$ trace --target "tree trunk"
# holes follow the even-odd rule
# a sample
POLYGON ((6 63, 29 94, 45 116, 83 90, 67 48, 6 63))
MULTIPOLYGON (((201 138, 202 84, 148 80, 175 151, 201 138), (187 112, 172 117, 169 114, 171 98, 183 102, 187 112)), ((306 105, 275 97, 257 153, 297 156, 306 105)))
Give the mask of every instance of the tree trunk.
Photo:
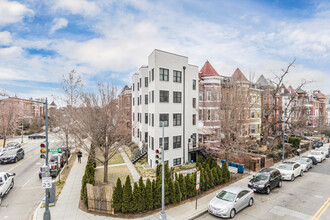
POLYGON ((107 161, 105 162, 104 162, 103 166, 104 164, 104 183, 108 183, 108 161, 107 161))
POLYGON ((69 146, 69 142, 68 144, 69 140, 68 141, 69 137, 67 133, 65 134, 66 136, 66 164, 68 164, 68 160, 69 146))
POLYGON ((6 145, 6 139, 7 141, 6 135, 6 131, 5 134, 3 138, 4 138, 3 143, 3 147, 7 146, 6 145))

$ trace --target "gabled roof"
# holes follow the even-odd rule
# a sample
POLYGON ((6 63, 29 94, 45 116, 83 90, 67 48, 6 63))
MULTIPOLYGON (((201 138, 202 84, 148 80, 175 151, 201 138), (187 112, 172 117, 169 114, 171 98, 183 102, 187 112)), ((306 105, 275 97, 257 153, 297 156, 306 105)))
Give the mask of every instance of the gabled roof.
POLYGON ((323 93, 319 92, 316 94, 317 99, 318 98, 325 98, 325 95, 323 93))
POLYGON ((121 93, 122 93, 126 90, 130 90, 131 88, 126 85, 125 85, 122 90, 121 93))
POLYGON ((263 76, 265 75, 261 75, 257 81, 256 84, 258 84, 258 85, 263 87, 265 86, 269 86, 273 87, 272 83, 263 76))
POLYGON ((308 93, 304 90, 300 88, 301 89, 297 89, 296 92, 299 94, 306 94, 308 93))
POLYGON ((290 84, 288 88, 288 89, 292 95, 296 93, 292 86, 290 84))
POLYGON ((244 75, 239 68, 237 68, 231 77, 233 80, 238 81, 244 81, 249 82, 249 81, 244 75))
POLYGON ((199 78, 201 81, 202 77, 207 76, 220 76, 210 63, 208 60, 207 60, 202 68, 199 73, 199 78))
POLYGON ((284 93, 290 93, 290 91, 286 88, 284 84, 282 82, 281 89, 284 88, 284 93))

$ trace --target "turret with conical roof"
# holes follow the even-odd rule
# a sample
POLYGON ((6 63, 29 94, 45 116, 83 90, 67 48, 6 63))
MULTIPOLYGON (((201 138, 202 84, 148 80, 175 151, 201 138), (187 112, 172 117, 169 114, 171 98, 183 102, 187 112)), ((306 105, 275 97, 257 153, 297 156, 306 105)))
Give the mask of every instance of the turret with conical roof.
POLYGON ((199 78, 201 81, 202 77, 207 76, 220 76, 210 63, 208 60, 207 60, 202 68, 199 73, 199 78))

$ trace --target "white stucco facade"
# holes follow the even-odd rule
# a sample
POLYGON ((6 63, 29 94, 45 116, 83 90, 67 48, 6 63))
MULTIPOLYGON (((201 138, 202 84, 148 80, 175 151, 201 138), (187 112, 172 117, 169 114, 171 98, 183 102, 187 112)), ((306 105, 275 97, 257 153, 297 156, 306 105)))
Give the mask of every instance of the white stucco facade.
POLYGON ((166 139, 165 144, 165 155, 164 160, 169 162, 169 166, 179 165, 189 161, 189 152, 193 148, 198 148, 198 142, 197 126, 198 122, 198 67, 193 65, 188 64, 188 57, 170 53, 159 50, 155 50, 148 56, 148 66, 142 66, 137 73, 132 76, 132 140, 139 145, 140 149, 144 146, 148 148, 148 162, 151 167, 155 168, 157 164, 155 162, 155 151, 161 145, 162 129, 160 121, 162 119, 165 123, 164 135, 166 139))

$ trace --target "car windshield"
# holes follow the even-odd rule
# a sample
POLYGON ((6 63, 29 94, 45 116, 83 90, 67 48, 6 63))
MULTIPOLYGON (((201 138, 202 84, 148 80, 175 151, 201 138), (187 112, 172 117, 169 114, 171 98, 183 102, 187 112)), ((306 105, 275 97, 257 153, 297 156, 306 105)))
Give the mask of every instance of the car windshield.
POLYGON ((317 151, 313 151, 312 150, 311 155, 321 155, 321 152, 317 151))
POLYGON ((219 199, 225 200, 226 201, 233 202, 235 200, 236 194, 235 194, 224 190, 220 192, 216 197, 219 199))
POLYGON ((51 162, 55 162, 58 161, 57 156, 52 156, 50 160, 51 162))
POLYGON ((256 180, 260 180, 265 181, 269 179, 269 174, 265 173, 257 173, 255 177, 256 180))
POLYGON ((307 164, 307 159, 302 158, 298 158, 297 160, 296 158, 296 161, 302 164, 307 164))
POLYGON ((16 155, 16 151, 5 151, 3 154, 3 156, 11 156, 16 155))
POLYGON ((278 166, 278 169, 287 170, 292 170, 292 165, 290 164, 282 164, 278 166))
POLYGON ((17 144, 15 143, 9 143, 5 146, 8 147, 13 147, 17 144))

